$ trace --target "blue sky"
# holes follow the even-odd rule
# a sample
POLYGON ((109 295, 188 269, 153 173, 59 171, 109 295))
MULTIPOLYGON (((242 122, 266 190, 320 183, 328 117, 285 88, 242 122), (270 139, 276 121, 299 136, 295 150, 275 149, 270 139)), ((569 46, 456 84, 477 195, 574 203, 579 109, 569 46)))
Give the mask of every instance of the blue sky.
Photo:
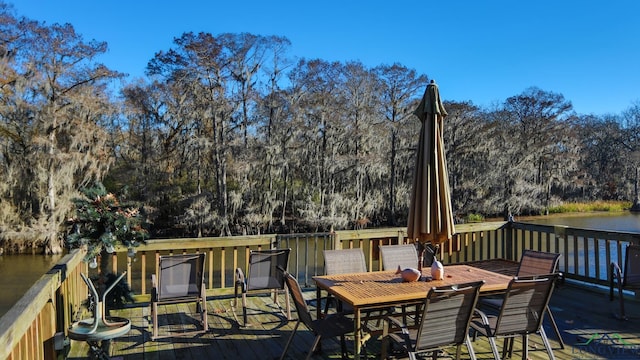
POLYGON ((547 0, 495 0, 387 1, 325 0, 321 2, 287 1, 154 0, 4 0, 14 5, 15 14, 48 23, 70 23, 87 40, 107 41, 110 50, 100 60, 110 68, 130 74, 130 79, 143 76, 145 66, 157 51, 170 49, 174 38, 186 32, 208 32, 212 34, 248 32, 259 35, 275 35, 287 37, 292 43, 290 54, 297 58, 318 58, 330 61, 360 61, 368 67, 397 63, 414 69, 438 82, 443 100, 468 101, 483 107, 490 107, 533 86, 561 94, 574 105, 574 110, 581 114, 618 114, 640 101, 640 0, 597 1, 547 0))

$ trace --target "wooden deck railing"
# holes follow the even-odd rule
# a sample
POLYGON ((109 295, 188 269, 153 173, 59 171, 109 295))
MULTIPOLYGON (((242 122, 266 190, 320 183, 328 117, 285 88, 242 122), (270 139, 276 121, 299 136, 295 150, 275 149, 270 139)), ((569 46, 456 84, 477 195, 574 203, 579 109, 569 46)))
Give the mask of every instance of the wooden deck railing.
MULTIPOLYGON (((161 254, 199 252, 207 253, 207 287, 210 294, 232 293, 235 269, 239 267, 246 269, 249 250, 274 247, 292 248, 289 269, 303 285, 311 285, 313 276, 324 272, 322 249, 362 247, 370 272, 381 269, 378 249, 380 245, 408 242, 405 227, 353 231, 338 231, 330 233, 247 236, 212 238, 167 239, 151 240, 136 249, 135 256, 129 257, 126 249, 118 249, 110 258, 113 272, 127 271, 127 280, 139 301, 148 301, 150 289, 150 278, 161 254)), ((524 248, 561 253, 560 269, 566 278, 602 285, 607 283, 609 264, 613 261, 622 264, 624 257, 623 250, 626 243, 640 243, 640 234, 540 225, 516 222, 488 222, 484 223, 457 225, 455 237, 442 245, 441 258, 444 264, 495 259, 499 258, 518 260, 524 248)), ((87 291, 79 272, 92 272, 82 260, 84 253, 75 251, 65 257, 36 283, 14 307, 0 319, 0 359, 55 359, 64 343, 70 324, 77 318, 87 291)))
POLYGON ((561 253, 559 266, 565 277, 594 284, 608 285, 609 269, 611 262, 616 262, 622 266, 624 261, 624 249, 628 243, 640 244, 640 233, 607 231, 561 226, 539 225, 515 222, 506 227, 507 238, 505 242, 507 258, 518 259, 523 249, 533 249, 561 253))

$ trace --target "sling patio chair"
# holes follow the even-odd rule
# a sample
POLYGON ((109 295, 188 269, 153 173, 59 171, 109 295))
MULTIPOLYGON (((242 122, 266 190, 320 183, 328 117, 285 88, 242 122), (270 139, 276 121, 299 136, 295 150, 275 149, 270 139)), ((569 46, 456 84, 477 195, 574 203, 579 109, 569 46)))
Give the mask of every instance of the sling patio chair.
POLYGON ((273 302, 289 321, 291 317, 289 299, 289 294, 285 289, 285 283, 282 271, 286 271, 289 257, 290 249, 282 249, 255 250, 249 251, 248 266, 246 274, 241 268, 237 268, 235 272, 234 286, 234 299, 232 303, 233 315, 237 318, 235 312, 238 304, 238 297, 242 297, 242 323, 238 322, 241 326, 248 326, 247 305, 247 295, 251 293, 258 293, 271 292, 273 296, 273 302), (283 291, 285 292, 285 305, 286 313, 278 301, 278 293, 283 291))
POLYGON ((354 248, 350 249, 323 250, 325 265, 325 271, 326 275, 349 273, 367 272, 367 268, 364 254, 361 248, 354 248))
POLYGON ((634 244, 629 244, 626 248, 626 252, 624 266, 624 272, 621 268, 615 261, 610 264, 610 273, 609 277, 610 281, 610 301, 614 301, 614 287, 617 287, 620 305, 620 314, 615 316, 625 320, 627 319, 624 304, 624 295, 623 290, 633 290, 640 291, 640 245, 634 244))
MULTIPOLYGON (((364 254, 361 248, 354 248, 352 249, 347 249, 325 250, 323 252, 325 267, 325 274, 330 275, 350 273, 354 273, 367 272, 367 268, 364 254)), ((330 306, 334 299, 329 294, 325 301, 324 313, 327 314, 330 306)), ((348 311, 341 302, 336 302, 336 309, 339 311, 348 311)))
MULTIPOLYGON (((552 273, 556 273, 561 254, 557 253, 545 252, 533 250, 524 250, 517 270, 515 276, 522 277, 540 275, 544 275, 552 273)), ((490 307, 496 310, 500 308, 502 304, 502 297, 482 297, 479 302, 481 308, 485 308, 490 307)), ((561 348, 564 349, 565 345, 560 331, 551 311, 547 307, 546 315, 548 316, 561 348)))
POLYGON ((152 331, 152 340, 176 336, 189 336, 208 332, 206 297, 206 288, 204 282, 204 275, 205 253, 198 254, 187 254, 158 256, 156 274, 152 274, 151 311, 150 311, 153 324, 152 331), (158 305, 185 303, 192 303, 196 303, 196 313, 200 314, 199 329, 191 331, 185 330, 181 323, 180 330, 170 331, 163 335, 159 335, 158 305))
MULTIPOLYGON (((353 319, 348 317, 341 313, 336 313, 330 314, 320 319, 313 319, 297 279, 290 274, 284 271, 283 276, 294 303, 298 317, 297 321, 289 337, 281 355, 280 360, 284 359, 300 324, 304 324, 313 334, 315 337, 314 341, 305 358, 310 359, 316 349, 320 348, 321 339, 340 337, 342 359, 348 359, 347 349, 345 336, 354 332, 354 324, 353 319)), ((366 355, 366 346, 364 349, 366 355)))
POLYGON ((422 313, 417 327, 412 327, 396 317, 387 317, 384 321, 381 354, 381 359, 387 359, 388 348, 391 343, 400 345, 407 352, 411 360, 415 360, 418 353, 432 351, 432 359, 437 359, 440 349, 451 346, 456 346, 456 359, 460 359, 462 345, 465 344, 471 359, 477 359, 469 337, 469 328, 479 294, 480 287, 485 283, 483 281, 431 288, 428 292, 422 306, 422 313))
POLYGON ((511 281, 507 290, 503 295, 502 304, 498 315, 487 315, 483 311, 476 309, 474 318, 472 319, 471 326, 475 339, 478 334, 488 338, 494 357, 498 360, 512 357, 514 337, 522 337, 522 360, 529 359, 528 354, 529 349, 528 336, 535 333, 539 333, 550 360, 555 359, 551 346, 542 325, 544 314, 548 310, 548 305, 558 274, 554 273, 540 276, 521 277, 514 277, 511 281), (503 357, 499 354, 496 342, 496 338, 504 338, 503 351, 503 357))
MULTIPOLYGON (((379 248, 383 270, 396 270, 399 268, 402 270, 409 268, 420 269, 418 250, 414 244, 398 244, 396 245, 381 245, 379 248)), ((400 310, 403 315, 405 324, 408 319, 407 317, 411 312, 416 320, 420 311, 419 305, 417 306, 411 306, 411 311, 408 311, 408 305, 402 305, 400 310)))
POLYGON ((419 265, 418 252, 415 245, 411 244, 399 244, 397 245, 382 245, 379 247, 383 270, 395 270, 399 267, 402 269, 411 268, 418 269, 419 265))
POLYGON ((435 260, 437 259, 437 253, 439 250, 439 246, 428 243, 418 243, 419 250, 417 251, 422 252, 422 268, 430 268, 435 260))
POLYGON ((522 255, 516 275, 520 277, 526 276, 541 275, 553 273, 557 270, 559 260, 561 254, 555 253, 532 250, 524 250, 522 255))
MULTIPOLYGON (((362 248, 353 248, 351 249, 346 249, 324 250, 323 253, 325 264, 325 274, 330 275, 367 272, 367 268, 364 254, 362 248)), ((341 312, 345 314, 349 314, 353 312, 351 306, 335 299, 329 293, 325 301, 324 311, 324 315, 328 314, 331 303, 336 303, 336 311, 341 312)), ((367 327, 370 317, 375 316, 378 320, 376 326, 379 326, 383 311, 375 310, 370 311, 366 311, 363 318, 363 322, 367 327)), ((386 311, 393 311, 392 307, 386 311)))

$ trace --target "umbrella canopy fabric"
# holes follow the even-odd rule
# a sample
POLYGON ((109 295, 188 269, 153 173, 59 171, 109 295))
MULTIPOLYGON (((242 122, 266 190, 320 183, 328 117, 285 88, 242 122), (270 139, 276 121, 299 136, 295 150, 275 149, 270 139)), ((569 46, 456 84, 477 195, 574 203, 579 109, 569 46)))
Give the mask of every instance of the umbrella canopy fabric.
POLYGON ((439 91, 435 81, 431 80, 418 107, 413 113, 422 121, 417 154, 407 231, 409 239, 417 240, 422 243, 428 242, 438 245, 452 238, 455 232, 443 138, 443 122, 447 114, 441 101, 439 91))

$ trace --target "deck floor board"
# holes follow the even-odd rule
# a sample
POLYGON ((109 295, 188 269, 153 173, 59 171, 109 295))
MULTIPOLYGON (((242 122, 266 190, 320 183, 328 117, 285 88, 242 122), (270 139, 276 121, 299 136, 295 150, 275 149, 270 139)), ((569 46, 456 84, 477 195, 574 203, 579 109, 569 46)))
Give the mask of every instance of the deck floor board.
MULTIPOLYGON (((210 296, 207 303, 210 331, 199 336, 173 337, 152 341, 150 337, 149 307, 141 305, 115 311, 114 315, 129 318, 132 322, 132 329, 126 336, 113 340, 109 351, 113 359, 163 359, 278 359, 295 324, 297 316, 292 308, 292 321, 288 321, 267 295, 248 296, 250 326, 240 328, 234 316, 230 296, 210 296)), ((618 306, 617 300, 610 303, 607 293, 600 289, 589 289, 567 282, 555 290, 550 305, 567 346, 561 351, 553 333, 546 320, 545 330, 551 341, 556 359, 631 359, 640 358, 640 302, 635 299, 629 299, 625 302, 630 320, 620 321, 613 316, 618 306)), ((172 327, 162 326, 160 331, 179 331, 193 329, 196 315, 190 316, 195 310, 195 304, 174 304, 162 306, 160 312, 160 325, 171 323, 172 327)), ((304 357, 313 340, 312 334, 301 324, 288 354, 288 359, 299 359, 304 357)), ((313 359, 340 359, 340 346, 338 340, 327 340, 322 343, 322 353, 314 355, 313 359)), ((530 359, 548 359, 538 335, 532 335, 530 339, 531 346, 530 359)), ((487 339, 478 338, 473 344, 478 359, 492 359, 487 339)), ((86 359, 88 347, 84 344, 73 340, 68 359, 86 359)), ((374 337, 366 344, 370 360, 379 357, 380 340, 374 337)), ((520 358, 521 342, 516 340, 513 358, 520 358)), ((315 289, 308 289, 304 295, 310 300, 315 299, 315 289)), ((467 351, 463 346, 463 358, 468 358, 467 351)), ((242 316, 240 307, 237 316, 242 316)), ((447 352, 455 354, 453 348, 447 352)), ((349 350, 352 343, 348 341, 349 350)))

